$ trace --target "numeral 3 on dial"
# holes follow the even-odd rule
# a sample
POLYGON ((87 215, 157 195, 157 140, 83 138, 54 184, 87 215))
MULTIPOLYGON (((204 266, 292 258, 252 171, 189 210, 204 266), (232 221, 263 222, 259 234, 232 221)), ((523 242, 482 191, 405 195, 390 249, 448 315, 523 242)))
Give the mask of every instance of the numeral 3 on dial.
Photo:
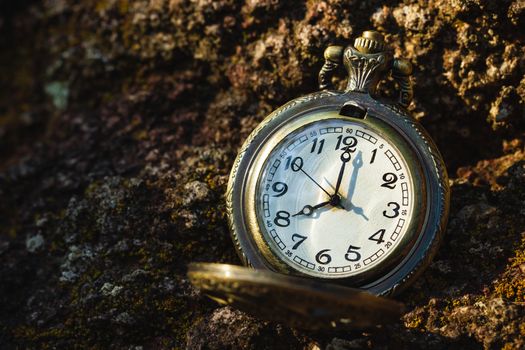
POLYGON ((387 210, 383 211, 383 216, 387 217, 388 218, 396 218, 399 214, 400 205, 398 203, 394 202, 390 202, 386 205, 392 210, 392 213, 388 212, 387 210))

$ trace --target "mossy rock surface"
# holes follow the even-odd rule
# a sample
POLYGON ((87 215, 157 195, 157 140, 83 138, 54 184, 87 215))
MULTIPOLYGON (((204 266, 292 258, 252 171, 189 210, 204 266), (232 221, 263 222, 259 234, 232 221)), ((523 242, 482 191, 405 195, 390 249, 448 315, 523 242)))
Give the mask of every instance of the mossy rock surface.
MULTIPOLYGON (((523 1, 445 0, 369 1, 317 0, 305 1, 167 0, 31 1, 0 1, 0 344, 2 349, 174 349, 400 349, 525 349, 525 36, 525 8, 523 1), (231 164, 241 143, 266 114, 286 101, 317 89, 316 80, 327 44, 346 44, 361 31, 372 28, 385 32, 397 55, 414 63, 415 98, 410 108, 436 141, 443 154, 451 177, 452 199, 451 216, 444 243, 435 260, 418 281, 398 299, 406 303, 409 311, 398 324, 367 333, 308 333, 254 319, 238 311, 216 305, 199 294, 185 278, 186 265, 193 261, 239 263, 228 233, 223 196, 231 164)), ((381 88, 387 96, 396 94, 388 82, 381 88)))

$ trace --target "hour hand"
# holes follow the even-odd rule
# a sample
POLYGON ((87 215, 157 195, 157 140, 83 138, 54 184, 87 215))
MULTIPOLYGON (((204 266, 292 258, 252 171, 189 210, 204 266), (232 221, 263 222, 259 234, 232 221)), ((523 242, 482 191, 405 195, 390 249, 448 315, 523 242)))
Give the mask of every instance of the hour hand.
POLYGON ((305 205, 300 211, 295 214, 292 215, 292 217, 298 216, 300 215, 311 216, 314 212, 317 209, 327 205, 330 204, 330 201, 326 201, 324 202, 323 202, 314 206, 309 205, 305 205))

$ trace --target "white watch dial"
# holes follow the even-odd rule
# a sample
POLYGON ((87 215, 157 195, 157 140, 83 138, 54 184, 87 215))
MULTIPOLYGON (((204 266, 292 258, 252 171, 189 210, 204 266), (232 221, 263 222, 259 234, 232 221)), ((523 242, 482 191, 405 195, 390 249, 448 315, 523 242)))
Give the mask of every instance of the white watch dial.
POLYGON ((377 132, 356 121, 341 119, 328 119, 309 124, 291 133, 271 151, 263 167, 257 186, 256 205, 257 214, 263 235, 269 246, 282 260, 295 269, 309 275, 327 278, 338 278, 352 276, 373 268, 390 255, 401 240, 410 224, 414 196, 412 178, 403 156, 395 146, 377 132))

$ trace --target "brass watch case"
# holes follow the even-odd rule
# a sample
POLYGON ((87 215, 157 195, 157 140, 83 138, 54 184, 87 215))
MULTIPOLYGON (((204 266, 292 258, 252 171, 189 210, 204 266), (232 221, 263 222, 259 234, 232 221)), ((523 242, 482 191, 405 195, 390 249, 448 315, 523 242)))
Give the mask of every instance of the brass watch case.
POLYGON ((212 299, 223 305, 231 305, 248 313, 256 315, 261 318, 285 324, 291 327, 311 330, 356 329, 372 329, 377 325, 397 322, 405 310, 404 305, 390 299, 377 297, 363 291, 335 285, 329 283, 321 285, 312 280, 288 276, 266 270, 256 270, 233 265, 200 263, 188 265, 188 277, 192 284, 212 299))
POLYGON ((377 295, 392 295, 398 293, 409 285, 431 261, 441 241, 448 217, 449 199, 449 190, 447 174, 442 158, 434 143, 420 124, 409 115, 402 107, 374 98, 367 92, 325 90, 294 99, 271 113, 251 134, 241 148, 232 168, 226 195, 227 212, 230 230, 237 251, 245 266, 308 278, 324 283, 333 283, 364 290, 377 295), (273 252, 263 236, 259 219, 255 216, 257 183, 266 159, 274 147, 292 131, 318 120, 335 118, 352 120, 375 130, 397 147, 404 157, 412 177, 414 199, 411 222, 404 236, 387 258, 377 266, 358 275, 342 278, 312 278, 292 268, 273 252), (343 106, 350 104, 364 111, 364 119, 342 115, 343 106))

